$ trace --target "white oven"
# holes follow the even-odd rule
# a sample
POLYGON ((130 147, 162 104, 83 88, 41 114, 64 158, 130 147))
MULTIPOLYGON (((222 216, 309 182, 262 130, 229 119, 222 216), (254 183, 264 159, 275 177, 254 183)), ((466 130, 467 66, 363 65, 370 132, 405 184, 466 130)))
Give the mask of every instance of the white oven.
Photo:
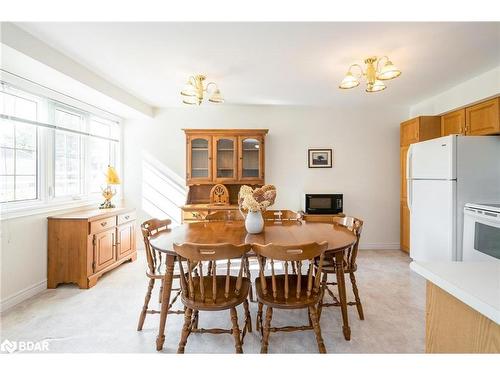
POLYGON ((500 204, 479 204, 467 203, 464 208, 463 254, 463 261, 495 261, 500 262, 500 204))

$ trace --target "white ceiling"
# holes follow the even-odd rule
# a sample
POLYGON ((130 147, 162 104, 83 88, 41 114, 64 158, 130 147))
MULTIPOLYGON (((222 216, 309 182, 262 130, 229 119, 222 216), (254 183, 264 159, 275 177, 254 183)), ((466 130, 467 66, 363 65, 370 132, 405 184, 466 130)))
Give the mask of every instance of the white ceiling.
POLYGON ((500 23, 338 23, 18 23, 17 25, 121 88, 155 107, 178 106, 181 101, 179 93, 189 75, 202 72, 211 80, 217 82, 228 104, 307 105, 329 105, 390 104, 408 106, 500 65, 500 23), (337 86, 351 63, 362 62, 369 55, 387 55, 404 72, 399 78, 388 82, 386 91, 373 94, 365 94, 363 85, 351 90, 339 90, 337 86))

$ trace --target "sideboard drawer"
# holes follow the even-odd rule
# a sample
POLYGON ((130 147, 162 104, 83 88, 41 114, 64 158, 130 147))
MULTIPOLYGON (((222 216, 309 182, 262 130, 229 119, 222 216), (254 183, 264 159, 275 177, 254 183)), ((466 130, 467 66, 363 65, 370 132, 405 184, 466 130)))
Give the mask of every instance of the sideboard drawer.
POLYGON ((136 215, 135 211, 132 211, 124 214, 118 215, 117 220, 117 225, 121 225, 122 224, 136 219, 136 215))
POLYGON ((91 234, 100 232, 116 226, 117 221, 117 217, 115 216, 111 216, 113 217, 110 217, 90 222, 90 232, 91 234))

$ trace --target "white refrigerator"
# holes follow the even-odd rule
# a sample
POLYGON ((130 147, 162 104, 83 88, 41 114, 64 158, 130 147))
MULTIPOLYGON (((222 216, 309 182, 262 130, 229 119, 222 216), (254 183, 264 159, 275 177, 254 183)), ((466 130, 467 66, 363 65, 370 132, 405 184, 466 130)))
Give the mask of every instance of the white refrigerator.
POLYGON ((410 212, 410 257, 417 261, 462 261, 463 211, 465 203, 498 203, 500 199, 500 136, 467 136, 451 135, 410 145, 407 156, 407 184, 408 205, 410 212))

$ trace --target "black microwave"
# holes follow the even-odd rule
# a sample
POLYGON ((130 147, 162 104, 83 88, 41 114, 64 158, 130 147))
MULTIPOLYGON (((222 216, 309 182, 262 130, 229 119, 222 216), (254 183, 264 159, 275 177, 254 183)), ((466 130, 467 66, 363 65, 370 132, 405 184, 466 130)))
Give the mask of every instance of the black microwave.
POLYGON ((305 194, 305 212, 308 214, 337 214, 343 212, 343 194, 305 194))

